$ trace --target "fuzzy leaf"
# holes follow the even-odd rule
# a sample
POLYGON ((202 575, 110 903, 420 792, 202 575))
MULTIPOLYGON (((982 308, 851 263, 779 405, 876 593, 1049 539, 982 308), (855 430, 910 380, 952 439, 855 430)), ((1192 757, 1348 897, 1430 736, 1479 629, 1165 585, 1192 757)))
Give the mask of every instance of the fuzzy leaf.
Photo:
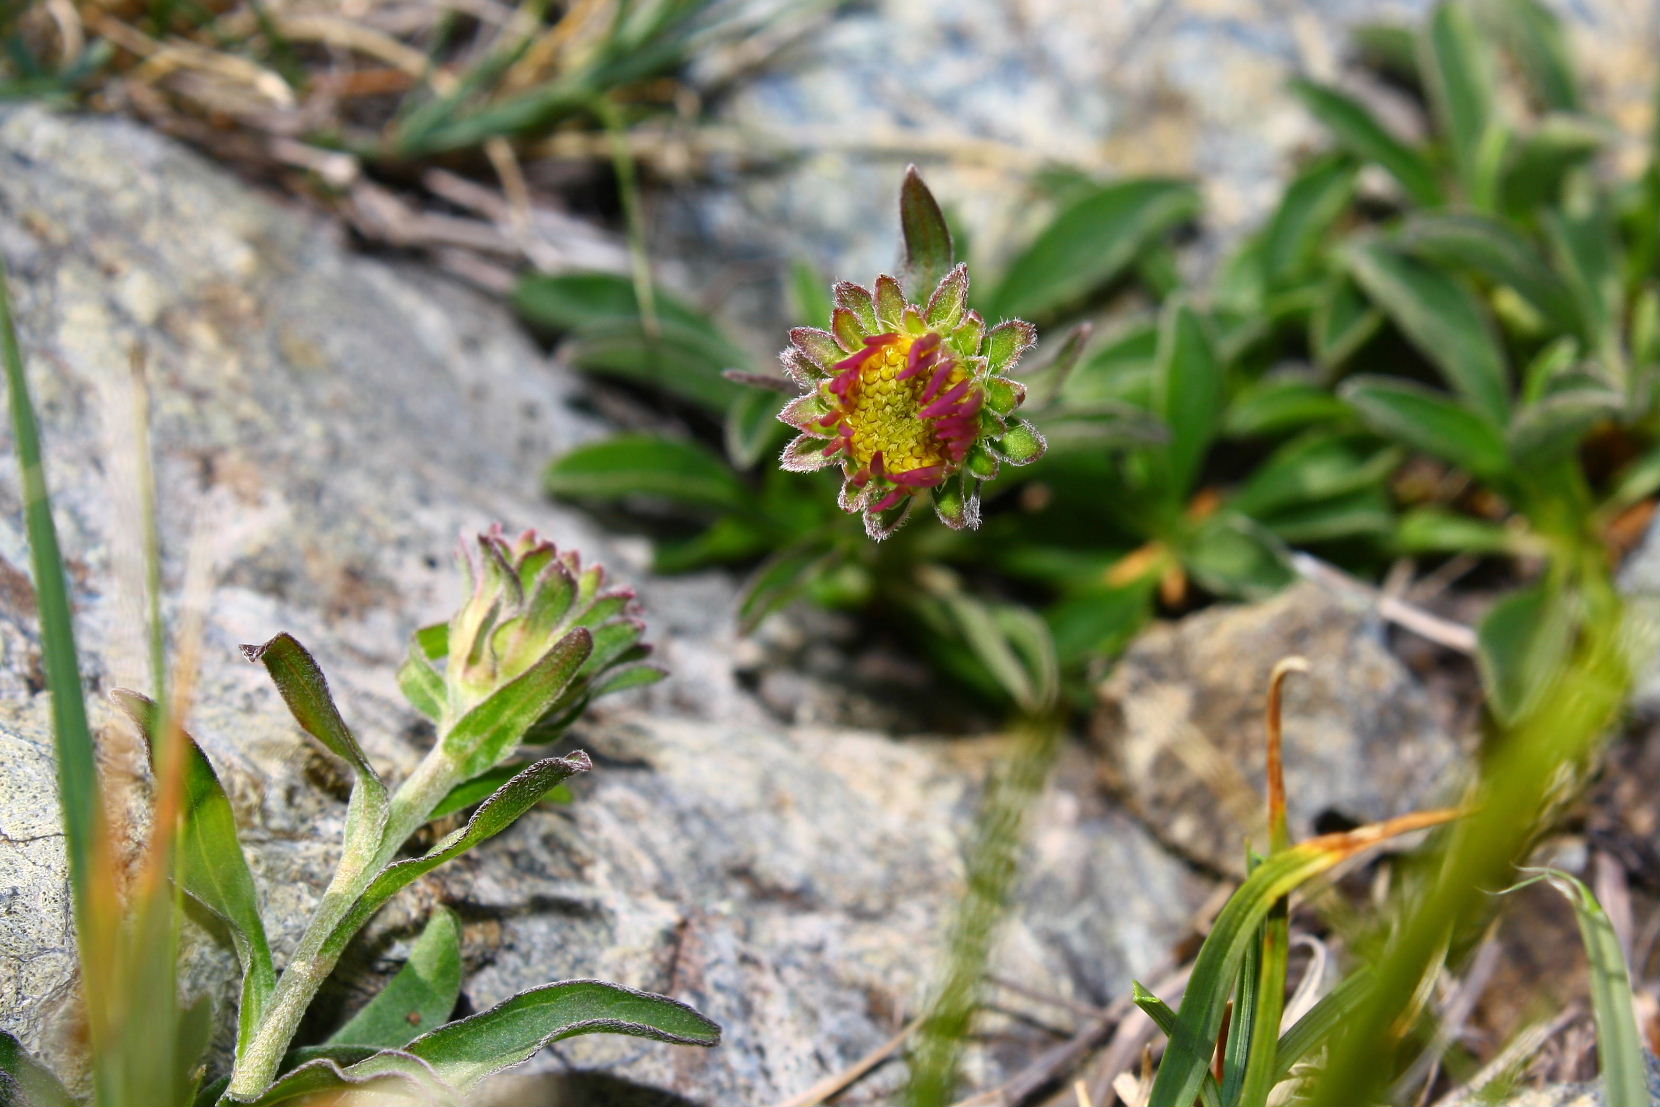
POLYGON ((1013 261, 992 299, 1001 315, 1042 317, 1055 313, 1122 274, 1151 243, 1197 214, 1201 203, 1196 188, 1184 181, 1149 178, 1118 181, 1083 194, 1066 207, 1029 247, 1013 261))
POLYGON ((412 705, 429 719, 436 721, 441 717, 447 695, 443 678, 427 659, 417 637, 412 636, 408 653, 397 674, 400 689, 412 705))
POLYGON ((1347 381, 1339 393, 1374 430, 1406 445, 1449 462, 1478 477, 1488 480, 1503 475, 1508 469, 1508 456, 1503 435, 1490 421, 1475 412, 1467 403, 1406 380, 1362 375, 1347 381))
POLYGON ((520 675, 491 693, 489 697, 468 711, 443 738, 444 748, 464 776, 476 775, 492 767, 508 755, 525 734, 555 707, 594 650, 594 639, 589 629, 580 627, 570 631, 520 675))
MULTIPOLYGON (((242 994, 239 1012, 239 1043, 245 1043, 259 1020, 276 981, 270 950, 259 909, 257 892, 238 837, 234 812, 213 768, 193 738, 181 731, 185 764, 185 814, 179 841, 179 881, 186 892, 226 923, 243 975, 242 994)), ((153 768, 157 751, 153 730, 159 709, 151 700, 135 692, 119 689, 110 692, 112 701, 131 720, 147 744, 153 768)))
POLYGON ((1182 500, 1193 488, 1220 422, 1224 403, 1224 367, 1217 357, 1202 317, 1186 302, 1174 299, 1165 310, 1161 322, 1157 362, 1156 411, 1171 431, 1172 439, 1163 450, 1168 467, 1168 486, 1175 497, 1182 500))
POLYGON ((951 234, 940 207, 915 166, 911 165, 907 169, 900 191, 900 218, 905 247, 906 284, 918 299, 937 285, 952 267, 954 260, 951 234))
POLYGON ((1321 158, 1303 170, 1289 185, 1267 227, 1259 255, 1263 278, 1270 287, 1280 287, 1306 272, 1337 219, 1348 205, 1354 191, 1357 168, 1351 157, 1339 154, 1321 158))
MULTIPOLYGON (((833 299, 837 309, 849 313, 862 334, 876 334, 879 330, 875 304, 871 292, 858 284, 848 281, 836 282, 832 289, 833 299)), ((842 334, 838 328, 837 335, 842 334)))
POLYGON ((309 653, 293 636, 283 632, 260 646, 244 645, 240 650, 247 659, 264 665, 296 720, 303 728, 330 751, 348 763, 363 784, 385 790, 375 770, 345 723, 332 699, 323 673, 309 653))
POLYGON ((552 495, 573 498, 612 500, 640 497, 658 498, 701 509, 742 510, 750 495, 726 463, 693 442, 647 435, 621 435, 579 447, 554 460, 544 472, 544 488, 552 495))
POLYGON ((1484 194, 1482 151, 1489 127, 1493 126, 1493 91, 1497 84, 1494 62, 1466 4, 1448 1, 1435 6, 1421 39, 1421 67, 1427 79, 1431 104, 1447 138, 1467 197, 1479 203, 1484 194))
POLYGON ((1317 361, 1329 372, 1341 368, 1383 325, 1384 317, 1346 273, 1338 272, 1332 274, 1321 288, 1311 323, 1310 342, 1317 361))
POLYGON ((247 1107, 280 1107, 287 1104, 349 1103, 378 1104, 399 1104, 418 1103, 426 1107, 459 1107, 463 1100, 460 1092, 437 1078, 423 1062, 402 1053, 381 1052, 368 1059, 380 1061, 376 1071, 360 1075, 353 1073, 354 1066, 343 1069, 338 1061, 327 1056, 308 1061, 280 1077, 254 1100, 225 1100, 230 1103, 246 1103, 247 1107))
POLYGON ((13 1035, 5 1031, 0 1031, 0 1107, 73 1107, 75 1101, 53 1073, 28 1053, 13 1035))
POLYGON ((1303 79, 1291 81, 1291 90, 1332 133, 1339 145, 1361 159, 1379 164, 1398 181, 1412 199, 1422 206, 1439 207, 1444 200, 1432 169, 1423 157, 1392 134, 1357 100, 1333 88, 1303 79))
POLYGON ((1348 253, 1349 268, 1357 281, 1427 359, 1438 366, 1449 383, 1496 427, 1508 421, 1509 381, 1505 356, 1481 303, 1465 285, 1443 272, 1376 243, 1356 245, 1348 253))
POLYGON ((1611 133, 1606 125, 1579 115, 1553 114, 1545 117, 1535 127, 1511 143, 1500 171, 1500 195, 1507 212, 1525 213, 1554 203, 1562 189, 1564 180, 1578 167, 1588 162, 1609 142, 1611 133))
POLYGON ((460 991, 462 971, 459 923, 454 913, 442 906, 436 909, 413 946, 407 961, 377 995, 328 1039, 331 1045, 363 1046, 375 1049, 400 1047, 427 1030, 442 1024, 454 1009, 460 991))
POLYGON ((1500 286, 1511 288, 1555 330, 1578 330, 1578 322, 1566 289, 1530 242, 1508 223, 1476 213, 1417 213, 1410 217, 1401 232, 1400 242, 1415 255, 1436 264, 1466 269, 1500 286))
POLYGON ((930 327, 944 334, 951 332, 961 321, 967 309, 969 278, 967 266, 962 264, 949 271, 932 292, 924 312, 924 319, 930 327))
POLYGON ((1553 688, 1565 668, 1574 633, 1572 615, 1559 592, 1544 583, 1517 591, 1497 602, 1482 621, 1477 632, 1477 661, 1490 708, 1503 723, 1513 723, 1534 709, 1553 688))
POLYGON ((1524 470, 1559 458, 1575 449, 1588 432, 1601 422, 1618 418, 1624 408, 1624 396, 1606 387, 1576 387, 1552 393, 1519 412, 1508 433, 1511 454, 1518 469, 1524 470))
MULTIPOLYGON (((522 992, 492 1008, 438 1028, 409 1043, 403 1052, 426 1063, 443 1082, 466 1091, 494 1073, 524 1061, 552 1042, 588 1033, 614 1033, 678 1044, 711 1047, 720 1043, 720 1027, 680 1001, 596 980, 574 980, 545 985, 522 992)), ((362 1076, 403 1065, 401 1058, 378 1055, 350 1067, 350 1074, 362 1076)))

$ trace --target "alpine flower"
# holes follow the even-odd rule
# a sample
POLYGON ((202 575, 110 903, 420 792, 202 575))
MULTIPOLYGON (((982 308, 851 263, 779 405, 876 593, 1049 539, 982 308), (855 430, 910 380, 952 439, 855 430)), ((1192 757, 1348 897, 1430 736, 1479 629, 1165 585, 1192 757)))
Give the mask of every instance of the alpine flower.
MULTIPOLYGON (((996 477, 1002 464, 1023 465, 1039 459, 1046 447, 1042 436, 1026 422, 1010 418, 1025 398, 1025 387, 1005 376, 1037 341, 1035 326, 1013 319, 988 329, 982 316, 968 307, 969 274, 961 263, 943 274, 923 306, 909 301, 898 279, 882 274, 870 290, 851 282, 836 283, 830 330, 796 327, 780 356, 784 370, 799 391, 778 417, 801 433, 782 451, 781 466, 788 471, 811 471, 839 464, 844 479, 838 504, 849 513, 862 513, 868 535, 879 541, 904 523, 917 500, 927 494, 939 518, 952 529, 976 528, 980 518, 980 485, 996 477)), ((905 189, 919 190, 948 252, 950 243, 938 210, 912 169, 905 189)), ((902 213, 913 258, 913 221, 905 207, 924 204, 902 191, 902 213)))

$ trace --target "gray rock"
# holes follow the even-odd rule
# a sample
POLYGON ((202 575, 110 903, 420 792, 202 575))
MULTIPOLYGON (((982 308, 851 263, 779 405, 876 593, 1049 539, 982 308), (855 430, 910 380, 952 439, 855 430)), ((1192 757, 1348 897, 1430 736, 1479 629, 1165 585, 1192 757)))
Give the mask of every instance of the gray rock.
POLYGON ((1313 583, 1303 583, 1258 606, 1216 606, 1141 634, 1100 688, 1096 730, 1110 787, 1124 796, 1163 840, 1216 871, 1242 872, 1245 842, 1265 846, 1265 705, 1270 671, 1281 658, 1298 654, 1310 662, 1310 672, 1288 677, 1283 709, 1285 773, 1292 837, 1308 836, 1327 820, 1362 824, 1453 799, 1464 760, 1443 726, 1432 701, 1385 646, 1368 616, 1313 583))
POLYGON ((1660 714, 1660 590, 1660 516, 1650 526, 1642 542, 1625 560, 1618 577, 1618 585, 1629 606, 1633 645, 1640 659, 1640 668, 1633 700, 1634 706, 1650 715, 1660 714))
MULTIPOLYGON (((120 584, 131 572, 137 525, 118 509, 130 487, 128 361, 137 346, 150 373, 169 596, 179 596, 192 534, 200 529, 217 568, 199 604, 206 630, 191 729, 219 768, 237 810, 280 964, 332 866, 344 808, 339 767, 304 744, 263 675, 234 649, 288 629, 314 649, 366 750, 394 778, 411 768, 427 739, 392 679, 412 627, 448 612, 460 593, 446 554, 457 530, 500 519, 580 548, 636 582, 671 680, 625 702, 599 708, 577 737, 598 763, 571 807, 544 810, 390 904, 314 1015, 321 1033, 393 966, 434 901, 449 900, 465 919, 466 999, 476 1010, 549 978, 597 975, 687 998, 726 1026, 726 1044, 708 1053, 598 1036, 570 1042, 533 1060, 530 1071, 604 1071, 576 1088, 590 1101, 607 1081, 629 1102, 647 1085, 708 1103, 777 1102, 861 1057, 918 1008, 961 887, 964 836, 997 741, 904 740, 827 725, 777 725, 736 681, 732 581, 714 574, 661 581, 643 573, 644 547, 600 534, 582 517, 539 498, 536 477, 547 456, 604 430, 570 405, 580 385, 529 347, 500 308, 419 270, 351 256, 324 226, 278 206, 177 147, 131 124, 13 108, 0 111, 0 233, 41 418, 89 685, 112 779, 134 771, 135 753, 100 696, 115 684, 144 685, 142 649, 120 584)), ((0 781, 0 1024, 66 1072, 75 1062, 63 1032, 75 983, 47 723, 11 440, 0 436, 0 781)), ((1030 885, 1001 957, 1007 971, 1058 997, 1100 1002, 1162 956, 1207 887, 1090 787, 1085 768, 1071 764, 1037 807, 1030 885)), ((198 934, 185 968, 185 988, 229 998, 229 954, 198 934)), ((996 1078, 1036 1030, 1010 1022, 1004 1048, 970 1058, 976 1077, 996 1078)), ((882 1098, 898 1076, 893 1065, 856 1094, 882 1098)))

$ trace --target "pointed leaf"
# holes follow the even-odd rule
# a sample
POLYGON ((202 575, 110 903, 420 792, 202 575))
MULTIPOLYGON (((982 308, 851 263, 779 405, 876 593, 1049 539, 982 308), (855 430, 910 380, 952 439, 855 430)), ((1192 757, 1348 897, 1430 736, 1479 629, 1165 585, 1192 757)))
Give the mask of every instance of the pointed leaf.
POLYGON ((1321 288, 1311 323, 1310 343, 1319 364, 1330 372, 1340 369, 1383 325, 1384 316, 1371 302, 1346 272, 1336 272, 1331 275, 1321 288))
POLYGON ((350 766, 356 781, 347 818, 346 839, 349 848, 353 843, 365 843, 371 851, 378 840, 386 809, 386 788, 338 711, 322 671, 310 654, 293 636, 283 632, 260 646, 243 645, 240 652, 250 661, 263 664, 296 721, 310 735, 350 766))
POLYGON ((1440 368, 1446 380, 1495 426, 1503 426, 1508 420, 1510 386, 1505 356, 1479 299, 1466 286, 1443 271, 1409 258, 1378 243, 1354 245, 1348 252, 1349 269, 1359 283, 1425 357, 1440 368))
POLYGON ((905 247, 906 286, 918 302, 938 284, 952 267, 954 261, 952 238, 940 207, 915 166, 907 167, 900 194, 900 218, 905 247))
POLYGON ((1371 428, 1401 443, 1451 463, 1482 479, 1501 477, 1508 470, 1508 454, 1502 432, 1462 401, 1409 381, 1363 375, 1346 382, 1339 393, 1371 428))
POLYGON ((1505 209, 1511 213, 1524 214, 1556 202, 1565 180, 1576 168, 1589 162, 1610 140, 1612 132, 1605 124, 1579 115, 1551 114, 1531 130, 1519 136, 1507 150, 1500 176, 1500 195, 1505 209))
MULTIPOLYGON (((234 813, 214 770, 194 739, 182 732, 185 763, 185 813, 179 841, 179 879, 185 891, 214 914, 225 921, 242 970, 243 980, 239 1020, 239 1044, 247 1041, 263 1012, 276 980, 255 886, 238 838, 234 813)), ((112 701, 131 720, 147 744, 154 765, 155 749, 154 723, 159 708, 139 693, 118 689, 110 693, 112 701)))
POLYGON ((1306 272, 1336 221, 1348 205, 1354 192, 1357 167, 1351 157, 1340 154, 1321 158, 1304 169, 1289 185, 1267 227, 1259 256, 1264 279, 1270 286, 1278 287, 1306 272))
POLYGON ((1426 77, 1431 104, 1448 141, 1466 196, 1476 201, 1483 194, 1481 156, 1487 129, 1493 125, 1493 90, 1497 85, 1494 62, 1467 6, 1454 0, 1443 0, 1433 10, 1421 40, 1421 68, 1426 77))
POLYGON ((1580 107, 1580 90, 1563 24, 1553 10, 1540 0, 1505 0, 1492 6, 1491 25, 1508 51, 1514 56, 1537 101, 1551 111, 1574 111, 1580 107))
POLYGON ((459 921, 451 910, 441 906, 436 909, 413 946, 406 962, 384 988, 328 1039, 331 1045, 365 1046, 376 1049, 401 1047, 417 1036, 444 1023, 454 1009, 460 991, 462 971, 459 921))
POLYGON ((424 654, 417 637, 412 636, 408 653, 397 674, 400 689, 412 705, 425 716, 434 721, 438 720, 443 712, 447 693, 443 679, 424 654))
POLYGON ((1624 396, 1606 387, 1576 387, 1551 393, 1520 412, 1508 432, 1511 455, 1517 468, 1522 470, 1547 464, 1574 450, 1589 431, 1604 421, 1618 418, 1624 409, 1624 396))
POLYGON ((1224 367, 1215 352, 1202 317, 1187 302, 1172 299, 1163 314, 1159 335, 1156 410, 1173 435, 1164 450, 1168 471, 1168 485, 1176 499, 1183 499, 1192 490, 1221 420, 1224 403, 1224 367))
POLYGON ((1119 181, 1093 190, 1072 202, 1010 266, 992 299, 1003 316, 1048 317, 1122 274, 1151 243, 1196 215, 1201 204, 1195 187, 1182 181, 1150 178, 1119 181))
POLYGON ((0 1030, 0 1104, 4 1107, 73 1107, 75 1101, 53 1073, 28 1053, 11 1033, 0 1030))
MULTIPOLYGON (((443 1081, 462 1090, 472 1089, 488 1076, 524 1061, 552 1042, 588 1033, 615 1033, 678 1044, 711 1047, 720 1043, 720 1027, 688 1006, 674 999, 595 980, 572 980, 526 990, 488 1010, 443 1026, 409 1043, 404 1052, 428 1064, 443 1081)), ((378 1055, 350 1067, 352 1075, 366 1075, 403 1064, 399 1058, 378 1055)))
POLYGON ((621 435, 579 447, 551 462, 544 474, 544 488, 552 495, 571 498, 614 500, 635 497, 657 498, 700 509, 742 510, 751 496, 726 463, 693 442, 647 435, 621 435))
POLYGON ((491 768, 509 754, 527 732, 554 708, 593 651, 594 639, 589 629, 579 627, 569 632, 519 676, 491 693, 489 697, 466 713, 443 738, 443 747, 464 776, 470 777, 491 768))
POLYGON ((1476 213, 1414 213, 1403 227, 1399 241, 1416 256, 1438 265, 1461 268, 1475 273, 1498 286, 1513 289, 1553 330, 1578 331, 1579 326, 1566 289, 1530 242, 1506 222, 1476 213))
POLYGON ((1398 181, 1412 199, 1423 206, 1438 207, 1444 200, 1432 169, 1422 156, 1391 133, 1357 100, 1333 88, 1300 78, 1291 82, 1291 89, 1305 105, 1332 133, 1339 145, 1361 159, 1379 164, 1398 181))
POLYGON ((1572 613, 1558 590, 1544 583, 1514 592, 1494 605, 1477 629, 1477 661, 1490 708, 1503 723, 1512 723, 1530 712, 1552 691, 1565 667, 1574 635, 1572 613))

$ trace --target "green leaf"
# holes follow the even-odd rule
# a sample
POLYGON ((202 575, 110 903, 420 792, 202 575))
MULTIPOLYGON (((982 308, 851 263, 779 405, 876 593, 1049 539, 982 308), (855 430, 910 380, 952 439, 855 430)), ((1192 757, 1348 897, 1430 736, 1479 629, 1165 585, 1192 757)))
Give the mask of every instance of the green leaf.
POLYGON ((1220 425, 1224 401, 1224 367, 1216 355, 1203 318, 1186 302, 1176 298, 1168 303, 1161 320, 1157 360, 1156 411, 1171 430, 1171 440, 1164 448, 1169 487, 1175 498, 1184 500, 1195 484, 1212 441, 1220 425))
POLYGON ((1377 243, 1355 245, 1346 252, 1351 272, 1362 287, 1427 359, 1438 366, 1450 384, 1473 403, 1474 408, 1498 427, 1508 422, 1509 382, 1505 356, 1478 298, 1463 284, 1438 268, 1433 268, 1377 243))
POLYGON ((1261 262, 1264 278, 1270 287, 1281 287, 1306 274, 1353 195, 1358 169, 1351 157, 1336 153, 1318 159, 1305 168, 1288 186, 1267 227, 1261 251, 1261 262))
POLYGON ((1440 507, 1422 507, 1405 512, 1397 522, 1394 538, 1395 547, 1401 554, 1446 553, 1469 553, 1481 555, 1513 554, 1517 552, 1518 541, 1515 535, 1503 525, 1455 513, 1440 507))
POLYGON ((1180 551, 1182 563, 1202 587, 1218 596, 1259 599, 1273 594, 1292 582, 1293 574, 1286 564, 1279 545, 1267 532, 1242 516, 1229 512, 1212 516, 1184 543, 1180 551))
POLYGON ((1359 62, 1367 68, 1413 92, 1420 91, 1423 84, 1419 63, 1418 38, 1414 28, 1404 24, 1380 21, 1359 23, 1350 31, 1350 38, 1359 62))
POLYGON ((781 440, 789 430, 778 418, 781 402, 780 395, 766 390, 752 389, 745 394, 734 399, 727 411, 724 427, 724 443, 727 454, 736 468, 745 469, 753 467, 764 457, 782 445, 781 440))
MULTIPOLYGON (((455 786, 445 796, 431 812, 429 818, 433 820, 474 807, 497 791, 500 787, 527 767, 527 762, 511 761, 492 768, 455 786)), ((574 795, 567 785, 561 784, 550 790, 544 798, 544 802, 563 804, 573 803, 574 795)), ((642 671, 636 668, 624 671, 631 673, 642 671)), ((644 671, 660 673, 660 670, 645 669, 644 671)))
MULTIPOLYGON (((720 1026, 679 1001, 597 980, 572 980, 529 989, 485 1011, 435 1029, 409 1043, 402 1052, 425 1063, 442 1081, 465 1092, 492 1074, 524 1061, 552 1042, 583 1034, 614 1033, 678 1044, 711 1047, 720 1043, 720 1026)), ((351 1066, 348 1072, 357 1076, 396 1070, 407 1061, 383 1053, 351 1066)))
POLYGON ((1311 345, 1316 359, 1329 373, 1340 369, 1383 325, 1384 317, 1346 272, 1334 272, 1321 288, 1311 324, 1311 345))
POLYGON ((790 287, 794 318, 814 321, 819 325, 830 318, 833 308, 829 289, 831 284, 809 263, 800 259, 792 261, 790 287))
POLYGON ((1186 182, 1151 178, 1126 180, 1103 186, 1073 201, 1011 265, 991 300, 1003 316, 1046 317, 1077 301, 1122 273, 1149 244, 1197 214, 1201 203, 1196 189, 1186 182))
POLYGON ((1110 659, 1122 651, 1152 616, 1154 581, 1150 578, 1119 588, 1096 587, 1058 602, 1045 612, 1060 664, 1068 668, 1097 659, 1110 659))
POLYGON ((337 957, 348 941, 391 896, 428 872, 508 828, 555 787, 574 774, 588 771, 592 765, 585 753, 577 751, 565 757, 539 760, 512 778, 476 809, 465 826, 444 837, 423 855, 393 863, 379 873, 322 945, 321 957, 337 957))
POLYGON ((249 661, 263 664, 296 721, 310 735, 351 767, 355 782, 347 814, 344 838, 347 847, 371 856, 379 843, 387 812, 387 789, 338 711, 322 671, 310 654, 293 636, 283 632, 260 646, 243 645, 240 650, 249 661))
POLYGON ((528 731, 552 711, 594 651, 594 636, 587 627, 578 627, 570 631, 520 675, 491 693, 483 702, 470 709, 443 737, 443 747, 463 777, 471 777, 492 768, 510 753, 528 731))
POLYGON ((1592 386, 1572 388, 1552 393, 1520 411, 1508 432, 1508 437, 1513 464, 1521 471, 1550 463, 1572 452, 1592 428, 1605 421, 1618 418, 1624 410, 1624 395, 1608 388, 1592 386))
POLYGON ((1516 60, 1536 100, 1548 110, 1573 111, 1580 107, 1580 92, 1568 42, 1562 23, 1551 8, 1538 0, 1498 0, 1485 6, 1486 23, 1516 60))
POLYGON ((383 989, 329 1038, 329 1044, 380 1048, 399 1048, 426 1030, 444 1023, 454 1009, 460 991, 462 976, 460 925, 453 911, 441 906, 436 909, 413 946, 406 962, 383 989))
POLYGON ((1500 721, 1510 725, 1529 713, 1551 693, 1565 668, 1575 631, 1572 611, 1559 590, 1546 582, 1515 592, 1496 603, 1481 622, 1477 632, 1477 663, 1490 708, 1500 721))
POLYGON ((431 720, 437 721, 443 712, 447 696, 444 680, 426 657, 416 636, 412 636, 405 660, 398 670, 397 678, 400 689, 414 707, 431 720))
POLYGON ((1366 436, 1315 431, 1283 445, 1253 470, 1230 500, 1232 507, 1256 519, 1291 506, 1370 488, 1379 489, 1400 460, 1398 451, 1382 449, 1366 436))
POLYGON ((28 1053, 11 1033, 0 1030, 0 1107, 74 1107, 75 1101, 53 1073, 28 1053))
POLYGON ((814 578, 823 574, 840 558, 839 551, 813 539, 779 551, 757 568, 745 583, 741 594, 738 612, 740 634, 750 634, 766 617, 794 600, 810 586, 814 578))
POLYGON ((25 527, 33 573, 41 641, 41 656, 50 695, 59 803, 63 818, 70 883, 76 918, 86 925, 94 843, 103 832, 100 792, 91 733, 88 723, 66 575, 53 517, 37 422, 13 318, 4 259, 0 256, 0 354, 3 358, 25 527))
POLYGON ((1432 13, 1421 38, 1421 67, 1426 77, 1431 105, 1450 146, 1466 196, 1480 205, 1487 191, 1483 178, 1482 151, 1489 128, 1495 126, 1492 94, 1497 85, 1494 61, 1467 7, 1458 0, 1441 0, 1432 13))
POLYGON ((1348 407, 1326 387, 1306 373, 1295 369, 1272 371, 1239 391, 1229 404, 1223 418, 1223 430, 1229 437, 1250 437, 1269 436, 1312 424, 1327 424, 1345 419, 1349 413, 1348 407))
POLYGON ((1537 874, 1515 887, 1520 887, 1542 879, 1566 897, 1573 906, 1589 964, 1590 986, 1597 1032, 1599 1065, 1604 1086, 1603 1101, 1609 1104, 1643 1104, 1651 1101, 1645 1052, 1634 1013, 1634 998, 1628 967, 1617 933, 1604 909, 1583 882, 1559 869, 1523 870, 1537 874))
POLYGON ((1506 211, 1520 215, 1554 203, 1567 176, 1578 167, 1590 161, 1610 140, 1610 131, 1604 124, 1578 115, 1554 114, 1545 117, 1531 130, 1519 136, 1508 148, 1500 173, 1500 194, 1506 211))
POLYGON ((1576 331, 1580 328, 1566 289, 1530 242, 1510 225, 1488 216, 1471 213, 1417 213, 1409 217, 1400 234, 1400 244, 1416 256, 1437 265, 1460 268, 1473 272, 1498 286, 1513 289, 1553 330, 1576 331))
POLYGON ((1413 200, 1423 206, 1438 207, 1444 202, 1432 168, 1424 158, 1384 128, 1360 102, 1334 88, 1303 79, 1291 81, 1291 90, 1332 133, 1339 145, 1361 159, 1380 165, 1398 181, 1413 200))
POLYGON ((723 411, 746 387, 725 378, 724 371, 747 363, 747 356, 719 337, 711 336, 707 327, 686 325, 669 318, 660 318, 654 330, 639 319, 600 321, 584 327, 566 350, 572 367, 594 374, 613 377, 679 397, 717 414, 723 411))
POLYGON ((1294 1065, 1322 1045, 1360 1005, 1372 983, 1370 970, 1363 968, 1351 974, 1318 1001, 1291 1027, 1281 1035, 1276 1052, 1274 1082, 1279 1082, 1289 1076, 1294 1065))
POLYGON ((1502 477, 1508 470, 1508 455, 1505 441, 1499 429, 1464 402, 1412 382, 1376 376, 1359 376, 1345 383, 1339 392, 1370 428, 1403 444, 1446 461, 1484 480, 1502 477))
MULTIPOLYGON (((239 1014, 239 1047, 248 1041, 274 988, 276 977, 259 909, 256 889, 239 841, 233 809, 211 765, 193 738, 180 730, 184 758, 185 810, 179 841, 179 881, 185 892, 225 922, 244 977, 239 1014)), ((111 700, 133 723, 148 746, 153 766, 156 755, 156 736, 152 733, 159 710, 151 700, 135 692, 116 688, 110 694, 111 700)))
MULTIPOLYGON (((1166 1002, 1149 991, 1138 981, 1132 981, 1132 1000, 1168 1038, 1175 1033, 1178 1022, 1178 1014, 1166 1002)), ((1221 1107, 1225 1100, 1213 1074, 1207 1070, 1199 1090, 1199 1103, 1204 1107, 1221 1107)))
POLYGON ((544 473, 544 488, 552 495, 570 498, 613 500, 641 497, 658 498, 695 508, 728 511, 745 509, 751 495, 728 465, 705 449, 689 441, 645 435, 621 435, 579 447, 553 461, 544 473))
POLYGON ((911 165, 907 169, 900 191, 900 214, 905 253, 905 287, 916 302, 923 303, 954 265, 954 258, 951 234, 940 207, 915 166, 911 165))
POLYGON ((1587 337, 1610 371, 1619 372, 1623 367, 1620 333, 1622 296, 1619 246, 1610 214, 1587 180, 1575 180, 1561 209, 1543 212, 1543 222, 1558 270, 1564 274, 1587 337))
POLYGON ((1155 318, 1144 318, 1128 323, 1095 345, 1063 383, 1061 397, 1066 405, 1085 407, 1106 402, 1127 402, 1148 408, 1152 407, 1152 388, 1158 356, 1159 326, 1155 318))

